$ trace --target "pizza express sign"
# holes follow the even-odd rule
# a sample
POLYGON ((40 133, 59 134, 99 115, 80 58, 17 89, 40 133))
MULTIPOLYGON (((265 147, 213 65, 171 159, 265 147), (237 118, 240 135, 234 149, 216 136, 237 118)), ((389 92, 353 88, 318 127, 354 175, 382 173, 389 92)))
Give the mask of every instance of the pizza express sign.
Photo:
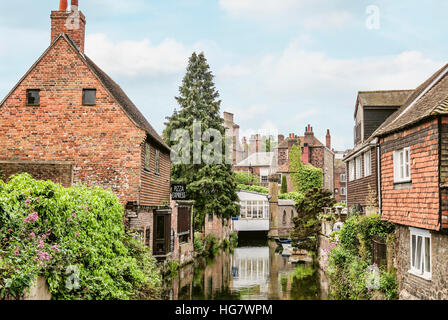
POLYGON ((175 184, 171 186, 171 190, 172 200, 185 200, 187 199, 186 190, 186 185, 182 184, 175 184))

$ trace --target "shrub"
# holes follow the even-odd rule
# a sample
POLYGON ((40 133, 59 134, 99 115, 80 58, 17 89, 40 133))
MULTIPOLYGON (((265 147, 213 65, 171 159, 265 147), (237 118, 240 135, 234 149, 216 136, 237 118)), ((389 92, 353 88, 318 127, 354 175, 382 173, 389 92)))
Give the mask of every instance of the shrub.
POLYGON ((201 233, 196 232, 194 235, 194 249, 197 253, 201 254, 203 252, 204 248, 204 244, 201 237, 201 233))
POLYGON ((123 299, 142 298, 149 295, 156 295, 161 283, 161 278, 154 259, 150 257, 149 251, 141 242, 125 232, 123 221, 124 217, 124 209, 116 195, 99 187, 90 188, 80 185, 69 188, 65 188, 48 181, 37 181, 27 174, 22 174, 13 177, 8 184, 0 183, 0 241, 1 278, 5 280, 0 285, 0 297, 10 295, 18 298, 37 276, 45 276, 53 299, 123 299), (66 285, 66 281, 74 278, 79 277, 79 287, 75 284, 74 289, 66 285))
POLYGON ((237 190, 239 191, 242 190, 254 192, 266 194, 269 194, 269 189, 265 187, 259 186, 255 186, 241 185, 241 184, 237 186, 237 190))
POLYGON ((292 192, 290 193, 280 194, 279 197, 279 199, 290 200, 292 200, 298 203, 303 200, 305 196, 304 195, 303 193, 296 192, 292 192))
POLYGON ((245 171, 236 171, 238 172, 234 172, 235 179, 237 184, 248 185, 253 185, 258 186, 260 185, 260 181, 259 177, 254 175, 249 172, 245 171))
POLYGON ((230 235, 230 247, 233 248, 237 247, 238 245, 238 233, 234 232, 231 232, 230 235))
POLYGON ((282 176, 281 189, 281 194, 286 194, 287 192, 287 179, 285 175, 282 176))

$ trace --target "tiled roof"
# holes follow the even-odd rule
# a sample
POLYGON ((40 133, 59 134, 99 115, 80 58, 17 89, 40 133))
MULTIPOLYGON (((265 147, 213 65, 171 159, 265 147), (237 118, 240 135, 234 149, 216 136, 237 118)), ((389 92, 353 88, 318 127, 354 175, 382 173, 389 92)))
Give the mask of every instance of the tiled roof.
POLYGON ((267 166, 269 167, 275 165, 275 153, 273 152, 261 152, 259 153, 255 153, 251 155, 236 165, 236 167, 263 166, 267 166))
MULTIPOLYGON (((324 146, 317 138, 313 136, 312 143, 308 145, 311 147, 320 147, 324 146)), ((285 149, 288 148, 288 142, 290 139, 288 136, 283 142, 279 144, 277 148, 281 149, 285 149)), ((298 138, 300 141, 302 148, 304 145, 304 141, 305 137, 303 136, 298 137, 298 138)))
POLYGON ((382 91, 359 91, 358 96, 359 102, 364 106, 372 106, 376 107, 387 106, 402 106, 407 100, 414 90, 384 90, 382 91))
POLYGON ((448 113, 448 79, 447 75, 448 71, 448 64, 439 70, 417 88, 404 105, 387 119, 374 134, 376 136, 381 136, 401 129, 410 125, 414 124, 427 117, 434 115, 448 113))
POLYGON ((68 35, 62 32, 53 42, 50 46, 33 65, 0 104, 0 107, 18 86, 43 58, 59 39, 63 38, 68 42, 79 55, 79 56, 85 63, 88 68, 94 73, 120 106, 122 107, 125 112, 136 125, 146 131, 148 135, 164 148, 169 151, 170 149, 164 141, 152 127, 147 120, 117 83, 115 82, 90 59, 85 54, 80 51, 79 47, 73 39, 68 35))

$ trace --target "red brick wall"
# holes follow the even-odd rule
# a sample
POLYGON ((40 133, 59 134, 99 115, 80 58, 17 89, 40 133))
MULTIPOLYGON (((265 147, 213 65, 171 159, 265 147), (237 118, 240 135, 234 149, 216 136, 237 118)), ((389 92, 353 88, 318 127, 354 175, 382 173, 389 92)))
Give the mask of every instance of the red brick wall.
POLYGON ((338 193, 333 195, 335 199, 339 204, 339 202, 347 200, 346 199, 346 195, 342 195, 342 188, 346 188, 348 186, 347 185, 346 181, 341 182, 341 176, 342 174, 346 174, 346 170, 345 166, 338 166, 340 167, 335 167, 334 172, 334 189, 338 189, 338 193))
MULTIPOLYGON (((71 36, 71 37, 80 48, 81 52, 84 52, 85 40, 85 33, 86 19, 83 13, 79 11, 79 18, 78 20, 79 28, 67 28, 67 22, 69 19, 69 17, 75 17, 74 12, 52 11, 51 14, 51 43, 63 32, 71 36)), ((75 26, 75 24, 72 25, 75 26)))
POLYGON ((390 135, 380 140, 381 146, 381 159, 382 199, 382 211, 383 219, 392 222, 403 225, 433 230, 440 230, 439 213, 439 173, 438 166, 439 162, 438 141, 438 124, 436 119, 434 119, 412 128, 395 134, 390 135), (393 151, 410 146, 411 174, 412 184, 408 187, 404 188, 394 184, 393 155, 393 151))
POLYGON ((141 146, 146 137, 145 131, 136 127, 133 123, 91 72, 63 37, 56 43, 0 107, 0 160, 65 161, 73 163, 74 181, 90 182, 112 189, 120 198, 123 203, 130 201, 137 202, 139 193, 141 166, 141 146), (82 106, 82 88, 97 88, 97 106, 82 106), (41 89, 40 106, 26 106, 26 89, 41 89))

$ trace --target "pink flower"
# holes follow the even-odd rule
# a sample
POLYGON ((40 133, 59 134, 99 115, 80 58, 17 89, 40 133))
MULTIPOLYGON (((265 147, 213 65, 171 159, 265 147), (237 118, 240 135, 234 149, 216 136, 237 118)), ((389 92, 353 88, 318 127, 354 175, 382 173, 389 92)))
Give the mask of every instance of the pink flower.
POLYGON ((76 237, 79 237, 81 235, 78 233, 76 233, 76 237))
POLYGON ((49 253, 40 251, 38 251, 39 259, 43 261, 49 261, 52 257, 49 253))
POLYGON ((8 229, 8 232, 12 232, 13 230, 12 229, 8 229))
POLYGON ((35 237, 35 233, 33 232, 31 232, 30 235, 30 237, 35 237))
POLYGON ((43 239, 47 238, 46 237, 46 234, 42 234, 41 237, 43 239))
POLYGON ((55 245, 51 247, 51 249, 57 252, 59 252, 59 249, 57 245, 55 245))
POLYGON ((30 198, 29 200, 28 198, 25 202, 26 204, 30 204, 31 202, 30 198))
POLYGON ((69 222, 73 222, 73 221, 71 218, 67 218, 68 223, 69 222))
POLYGON ((36 222, 38 219, 38 213, 36 212, 34 212, 24 219, 24 222, 27 223, 36 222))
POLYGON ((19 254, 19 250, 16 250, 14 253, 15 256, 18 256, 19 254))
POLYGON ((44 240, 40 240, 40 242, 38 246, 39 248, 43 248, 44 246, 44 240))
POLYGON ((77 214, 76 216, 76 213, 74 213, 72 214, 73 218, 76 218, 77 214))

